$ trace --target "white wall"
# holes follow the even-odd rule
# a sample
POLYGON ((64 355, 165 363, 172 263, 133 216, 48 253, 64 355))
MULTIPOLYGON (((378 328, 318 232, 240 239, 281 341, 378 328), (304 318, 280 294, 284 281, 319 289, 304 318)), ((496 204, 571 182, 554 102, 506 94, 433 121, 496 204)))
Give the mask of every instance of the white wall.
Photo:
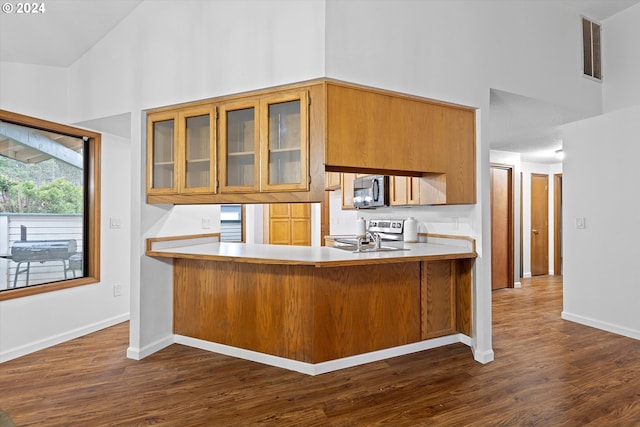
POLYGON ((0 62, 0 108, 6 110, 61 123, 68 123, 68 72, 66 68, 4 62, 0 62))
POLYGON ((636 220, 640 202, 633 189, 635 184, 640 181, 640 171, 637 166, 640 150, 640 83, 637 78, 640 73, 640 58, 637 54, 640 37, 640 4, 603 21, 603 96, 606 115, 565 126, 563 146, 565 153, 563 181, 564 222, 563 227, 564 261, 563 318, 640 339, 640 317, 638 311, 640 288, 634 269, 637 262, 636 240, 640 237, 636 220), (586 229, 575 229, 575 218, 586 218, 586 229))
POLYGON ((640 238, 637 219, 640 208, 640 201, 635 190, 636 183, 640 182, 640 169, 637 165, 640 154, 640 105, 608 113, 599 117, 565 126, 564 132, 564 207, 564 293, 563 318, 640 339, 640 317, 637 312, 640 299, 640 285, 635 268, 638 263, 638 242, 640 238), (576 218, 586 218, 586 229, 576 229, 575 223, 576 218))
POLYGON ((83 120, 195 100, 314 78, 324 75, 324 2, 314 0, 289 1, 285 0, 254 1, 242 0, 188 1, 180 0, 152 1, 146 0, 82 58, 71 67, 70 112, 73 120, 83 120))
POLYGON ((601 85, 581 77, 581 41, 580 18, 576 13, 549 2, 510 0, 461 0, 457 1, 435 0, 420 1, 410 0, 351 1, 327 0, 327 58, 326 69, 328 75, 342 79, 482 108, 491 87, 569 107, 575 110, 596 114, 601 110, 601 85), (540 22, 544 22, 544 31, 540 31, 540 22))
MULTIPOLYGON (((102 169, 101 193, 102 197, 101 226, 101 281, 96 284, 71 288, 12 300, 0 301, 0 362, 14 358, 88 333, 127 320, 129 313, 129 299, 131 258, 130 243, 131 225, 129 221, 130 203, 130 176, 128 168, 106 167, 102 169), (111 217, 121 219, 121 229, 109 229, 109 221, 111 217), (115 298, 113 288, 117 284, 122 286, 122 295, 115 298)), ((129 156, 130 142, 126 139, 103 133, 102 144, 102 165, 118 165, 129 156)))
POLYGON ((603 103, 604 111, 610 111, 635 105, 640 102, 640 60, 638 53, 638 42, 640 38, 640 3, 620 13, 603 22, 602 48, 603 60, 603 103))

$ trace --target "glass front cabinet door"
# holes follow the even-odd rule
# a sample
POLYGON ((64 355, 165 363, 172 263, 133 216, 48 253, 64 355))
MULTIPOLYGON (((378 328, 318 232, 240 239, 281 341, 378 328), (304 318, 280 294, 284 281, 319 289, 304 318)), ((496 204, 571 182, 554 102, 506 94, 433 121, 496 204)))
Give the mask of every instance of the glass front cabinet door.
POLYGON ((220 177, 220 192, 254 192, 259 191, 260 165, 260 159, 258 121, 259 102, 255 99, 224 104, 220 106, 219 127, 220 137, 219 149, 220 163, 219 167, 220 177))
POLYGON ((261 191, 301 191, 308 190, 309 185, 308 168, 308 96, 306 91, 278 94, 262 98, 260 102, 260 122, 262 167, 261 172, 261 191))
POLYGON ((215 193, 216 187, 216 163, 215 155, 216 151, 215 128, 215 110, 213 106, 203 106, 180 111, 178 116, 179 124, 179 139, 181 147, 181 171, 179 183, 179 192, 187 194, 192 193, 215 193))
POLYGON ((176 194, 178 190, 177 169, 178 137, 177 114, 174 112, 166 112, 164 113, 153 113, 148 116, 147 127, 149 145, 148 147, 147 170, 148 175, 147 180, 147 194, 176 194))

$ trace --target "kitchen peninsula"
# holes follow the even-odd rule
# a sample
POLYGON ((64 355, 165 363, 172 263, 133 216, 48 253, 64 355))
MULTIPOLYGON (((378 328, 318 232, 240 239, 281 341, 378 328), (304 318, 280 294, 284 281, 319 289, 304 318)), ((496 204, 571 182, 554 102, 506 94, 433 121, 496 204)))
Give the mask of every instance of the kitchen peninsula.
POLYGON ((147 241, 147 255, 174 259, 174 296, 173 311, 175 342, 248 359, 310 374, 315 374, 457 342, 469 345, 472 332, 471 317, 471 277, 475 251, 473 240, 451 236, 421 236, 421 243, 399 243, 402 250, 357 253, 329 247, 300 247, 258 244, 220 243, 214 235, 167 239, 155 238, 147 241))

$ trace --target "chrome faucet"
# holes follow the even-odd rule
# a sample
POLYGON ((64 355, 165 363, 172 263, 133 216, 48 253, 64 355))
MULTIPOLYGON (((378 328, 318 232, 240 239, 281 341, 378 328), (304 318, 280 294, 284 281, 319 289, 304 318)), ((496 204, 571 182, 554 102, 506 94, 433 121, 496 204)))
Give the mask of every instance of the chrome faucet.
POLYGON ((368 232, 369 236, 373 239, 375 245, 375 249, 380 249, 381 247, 381 236, 380 234, 376 232, 372 233, 368 232))
POLYGON ((362 252, 362 245, 363 241, 373 241, 374 243, 374 249, 381 249, 381 237, 379 233, 375 232, 371 232, 367 231, 364 236, 358 236, 357 241, 357 250, 358 252, 362 252))

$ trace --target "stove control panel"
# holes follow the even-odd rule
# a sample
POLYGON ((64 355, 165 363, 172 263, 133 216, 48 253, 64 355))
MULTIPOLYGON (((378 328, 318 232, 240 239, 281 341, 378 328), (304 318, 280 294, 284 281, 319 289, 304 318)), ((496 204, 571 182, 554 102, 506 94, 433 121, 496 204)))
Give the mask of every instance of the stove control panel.
POLYGON ((369 231, 374 232, 378 232, 394 234, 402 234, 404 221, 402 220, 389 220, 371 219, 369 222, 369 231))

